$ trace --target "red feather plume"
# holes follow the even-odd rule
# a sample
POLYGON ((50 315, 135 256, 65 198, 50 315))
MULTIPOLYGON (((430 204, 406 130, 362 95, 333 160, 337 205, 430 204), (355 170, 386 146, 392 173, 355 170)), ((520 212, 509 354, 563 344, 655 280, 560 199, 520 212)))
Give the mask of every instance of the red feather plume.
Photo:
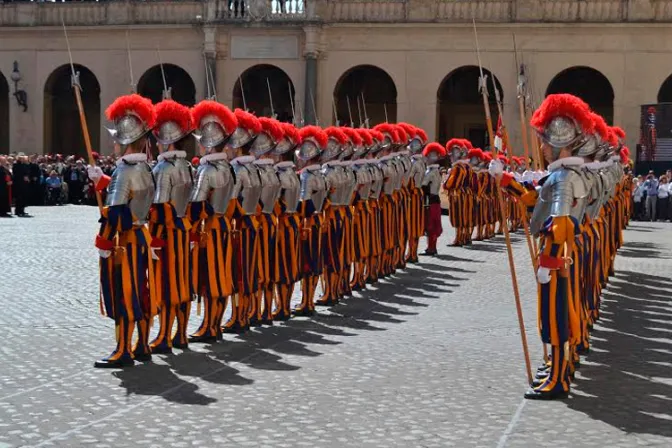
POLYGON ((284 132, 286 137, 294 143, 297 144, 301 143, 301 137, 297 128, 293 124, 289 123, 281 123, 284 132))
POLYGON ((428 137, 426 133, 423 129, 415 127, 416 132, 416 136, 420 138, 422 141, 424 143, 428 141, 428 137))
POLYGON ((502 162, 503 164, 507 164, 507 166, 510 162, 510 161, 505 155, 501 154, 499 155, 498 156, 498 160, 502 162))
POLYGON ((238 126, 252 132, 254 135, 259 134, 262 130, 262 126, 258 118, 252 114, 243 110, 238 108, 234 112, 236 117, 238 121, 238 126))
POLYGON ((591 111, 590 116, 594 123, 594 130, 602 141, 608 141, 611 143, 610 135, 612 134, 609 128, 603 118, 599 115, 592 112, 591 111))
POLYGON ((388 123, 383 123, 376 125, 373 129, 380 132, 384 134, 386 133, 390 135, 391 138, 394 143, 400 143, 400 139, 398 134, 394 126, 388 123))
POLYGON ((617 138, 622 140, 625 139, 626 135, 625 131, 620 127, 616 126, 612 126, 614 127, 611 127, 612 131, 614 132, 617 137, 617 138))
POLYGON ((353 145, 356 146, 361 146, 363 142, 362 138, 358 132, 354 129, 349 127, 341 127, 341 129, 347 136, 350 140, 353 145))
POLYGON ((476 157, 480 159, 483 159, 483 151, 479 148, 470 148, 467 154, 468 159, 469 158, 471 158, 476 157))
POLYGON ((201 120, 209 115, 215 115, 220 120, 224 127, 227 134, 232 134, 238 126, 238 120, 232 111, 227 107, 222 104, 209 100, 203 100, 194 106, 191 110, 191 115, 192 121, 196 127, 200 127, 201 120))
POLYGON ((432 152, 436 152, 439 154, 440 158, 444 158, 446 156, 447 152, 445 148, 440 144, 436 142, 432 142, 428 144, 427 144, 423 150, 422 154, 426 157, 432 152))
POLYGON ((382 132, 374 128, 375 129, 370 129, 369 132, 373 139, 377 140, 379 143, 383 143, 385 139, 385 138, 382 132))
POLYGON ((183 132, 190 131, 193 129, 191 118, 191 114, 189 108, 170 99, 166 99, 155 105, 156 121, 156 125, 160 127, 163 123, 170 122, 175 122, 183 132))
POLYGON ((274 142, 279 142, 284 136, 284 131, 280 123, 276 120, 272 118, 265 117, 261 117, 257 119, 260 123, 263 131, 269 135, 270 135, 274 142))
POLYGON ((331 126, 327 128, 323 131, 329 136, 327 137, 332 138, 339 142, 342 145, 346 144, 348 140, 348 138, 346 134, 339 128, 334 126, 331 126))
POLYGON ((473 148, 473 146, 471 142, 467 139, 462 139, 466 148, 471 149, 473 148))
POLYGON ((492 161, 493 157, 492 153, 483 151, 482 152, 483 155, 482 160, 489 161, 487 162, 492 161))
POLYGON ((409 138, 410 139, 418 135, 417 131, 419 130, 414 126, 408 123, 402 122, 396 124, 396 126, 402 128, 409 138))
POLYGON ((465 142, 467 140, 456 138, 451 138, 446 144, 444 148, 449 149, 454 146, 462 147, 466 147, 465 142))
POLYGON ((126 115, 131 111, 140 117, 140 118, 148 128, 153 128, 156 123, 156 114, 152 101, 137 94, 132 94, 119 97, 106 109, 105 113, 108 120, 114 121, 126 115))
POLYGON ((398 143, 402 143, 403 144, 408 143, 411 137, 402 126, 401 126, 397 124, 395 125, 394 125, 398 135, 399 140, 398 143))
POLYGON ((326 132, 319 127, 310 125, 311 126, 306 126, 300 129, 299 133, 303 141, 310 137, 314 138, 317 142, 320 147, 323 148, 327 146, 329 136, 326 133, 326 132))
POLYGON ((621 148, 620 155, 619 153, 622 165, 623 164, 627 164, 630 158, 630 151, 628 147, 624 146, 621 148))
POLYGON ((360 128, 356 129, 355 130, 361 138, 365 146, 369 147, 373 145, 373 137, 371 133, 368 129, 360 128))
POLYGON ((589 106, 582 100, 574 95, 566 94, 552 94, 547 96, 541 105, 534 113, 531 119, 530 124, 538 130, 541 130, 553 119, 560 116, 565 116, 573 118, 579 125, 584 133, 593 133, 595 125, 591 115, 589 106))

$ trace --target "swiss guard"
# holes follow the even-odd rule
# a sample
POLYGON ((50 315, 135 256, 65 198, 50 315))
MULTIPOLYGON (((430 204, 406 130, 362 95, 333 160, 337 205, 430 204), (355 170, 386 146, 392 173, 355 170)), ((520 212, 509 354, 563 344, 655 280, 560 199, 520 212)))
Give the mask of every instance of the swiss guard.
POLYGON ((156 192, 150 214, 149 228, 153 239, 160 247, 159 258, 155 263, 156 287, 157 295, 160 301, 160 323, 158 335, 150 344, 152 353, 172 353, 172 347, 187 348, 187 326, 191 304, 189 259, 190 251, 189 231, 191 227, 186 214, 193 184, 191 167, 186 158, 186 144, 191 138, 193 127, 189 108, 167 98, 155 106, 156 116, 156 126, 153 131, 159 150, 158 162, 153 170, 156 192), (177 330, 173 338, 173 326, 177 319, 177 330))
POLYGON ((439 171, 440 166, 438 162, 446 157, 446 149, 440 144, 434 142, 427 145, 423 151, 423 155, 426 159, 428 164, 427 170, 424 177, 423 186, 425 201, 425 209, 426 213, 425 224, 428 243, 425 255, 437 255, 437 241, 443 230, 441 222, 441 206, 439 194, 442 182, 441 175, 439 171))
POLYGON ((445 148, 450 159, 451 167, 443 186, 449 196, 450 214, 451 223, 456 232, 455 239, 453 243, 454 246, 459 246, 471 244, 471 238, 473 230, 473 213, 474 203, 471 191, 472 171, 468 155, 473 148, 469 140, 453 138, 446 143, 445 148))
POLYGON ((214 342, 222 337, 221 323, 227 303, 233 292, 233 232, 231 207, 234 197, 235 178, 224 151, 226 143, 237 128, 238 122, 233 112, 223 105, 214 101, 203 100, 191 110, 192 120, 196 129, 195 135, 201 148, 208 153, 200 159, 188 212, 192 226, 190 238, 192 279, 192 293, 198 297, 198 311, 204 301, 204 313, 202 323, 196 332, 190 338, 190 342, 214 342))
POLYGON ((424 233, 424 213, 422 184, 427 165, 422 152, 427 143, 428 139, 426 133, 420 129, 404 123, 400 123, 411 137, 408 146, 411 156, 411 166, 409 174, 409 220, 408 224, 409 232, 409 242, 408 253, 405 260, 410 263, 418 263, 418 255, 419 239, 424 233))
POLYGON ((98 192, 107 188, 106 202, 100 221, 101 225, 95 243, 100 259, 101 311, 115 321, 117 345, 113 353, 93 365, 99 368, 116 368, 134 365, 134 359, 142 361, 152 359, 148 341, 150 321, 158 312, 158 302, 155 289, 155 280, 152 260, 159 257, 152 245, 152 238, 146 225, 155 190, 151 170, 147 162, 148 134, 155 125, 156 114, 151 101, 135 94, 118 97, 105 111, 107 119, 114 123, 114 129, 108 129, 122 155, 111 178, 104 175, 99 166, 88 167, 88 173, 98 192), (138 328, 138 341, 134 349, 130 347, 135 324, 138 328))

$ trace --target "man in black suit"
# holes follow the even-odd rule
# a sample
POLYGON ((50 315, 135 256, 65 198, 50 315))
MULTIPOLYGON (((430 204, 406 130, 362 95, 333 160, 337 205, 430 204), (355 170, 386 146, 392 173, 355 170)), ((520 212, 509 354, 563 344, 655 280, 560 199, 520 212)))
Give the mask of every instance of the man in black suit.
POLYGON ((13 167, 13 194, 15 198, 15 215, 19 217, 29 217, 25 210, 30 193, 31 180, 30 179, 30 166, 27 158, 23 153, 19 153, 17 160, 13 167))

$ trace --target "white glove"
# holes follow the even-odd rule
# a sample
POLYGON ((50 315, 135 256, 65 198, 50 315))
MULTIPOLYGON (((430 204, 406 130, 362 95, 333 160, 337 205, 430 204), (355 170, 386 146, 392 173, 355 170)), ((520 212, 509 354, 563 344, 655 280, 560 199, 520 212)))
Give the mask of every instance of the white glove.
POLYGON ((192 250, 196 247, 197 243, 193 241, 192 240, 189 244, 190 251, 191 250, 192 250))
POLYGON ((89 179, 91 179, 95 186, 98 182, 103 176, 104 175, 102 169, 98 166, 94 166, 88 165, 87 168, 87 172, 89 179))
POLYGON ((159 260, 160 258, 158 252, 160 249, 161 248, 151 247, 150 248, 152 260, 159 260))
POLYGON ((99 254, 101 258, 105 258, 106 259, 110 257, 112 253, 110 250, 107 250, 99 249, 99 254))
POLYGON ((540 284, 546 284, 550 282, 551 278, 550 269, 543 267, 539 267, 537 271, 537 278, 540 284))
POLYGON ((492 160, 489 164, 488 170, 490 175, 494 177, 502 176, 503 172, 503 164, 498 160, 492 160))
POLYGON ((528 170, 523 173, 522 178, 523 182, 532 182, 534 179, 534 173, 531 171, 528 170))

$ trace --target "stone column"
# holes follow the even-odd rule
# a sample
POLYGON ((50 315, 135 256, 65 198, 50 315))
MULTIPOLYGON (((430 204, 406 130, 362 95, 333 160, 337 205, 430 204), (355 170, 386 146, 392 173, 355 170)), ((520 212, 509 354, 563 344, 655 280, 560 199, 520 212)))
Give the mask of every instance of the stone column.
POLYGON ((317 64, 320 51, 320 28, 316 26, 309 26, 304 28, 305 36, 305 45, 303 54, 306 62, 305 67, 304 115, 304 120, 306 125, 310 124, 312 125, 316 124, 316 110, 318 110, 318 98, 317 94, 318 88, 318 81, 317 64))
POLYGON ((204 70, 204 97, 208 98, 208 94, 211 96, 215 94, 217 90, 217 56, 216 33, 216 28, 213 26, 204 26, 204 55, 205 59, 204 70))

